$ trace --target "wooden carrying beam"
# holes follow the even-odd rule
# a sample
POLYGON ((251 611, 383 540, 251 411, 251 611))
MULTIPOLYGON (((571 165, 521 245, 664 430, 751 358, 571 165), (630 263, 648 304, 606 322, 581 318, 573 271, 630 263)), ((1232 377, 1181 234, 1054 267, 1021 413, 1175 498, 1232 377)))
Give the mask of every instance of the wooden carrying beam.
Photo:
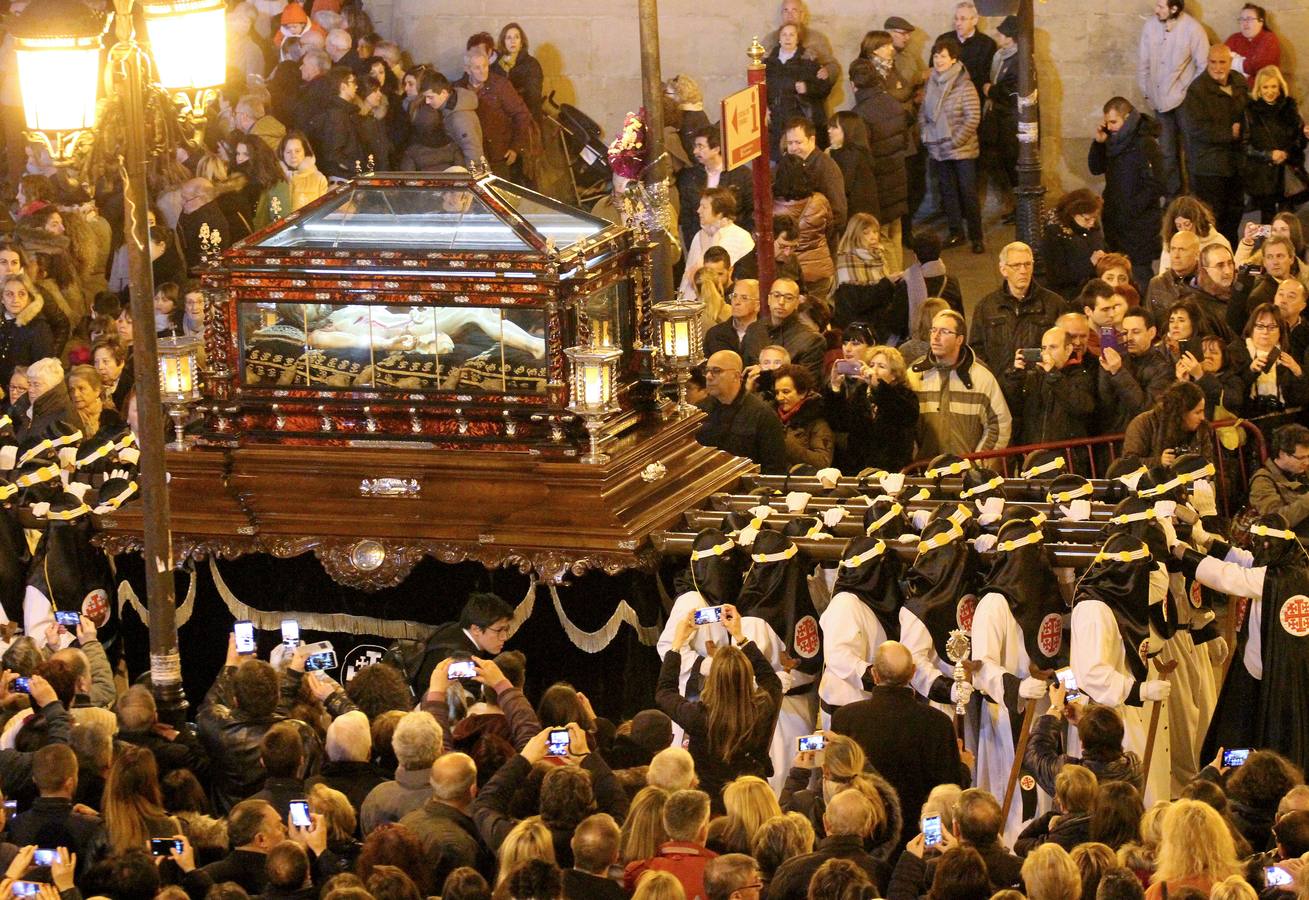
MULTIPOLYGON (((1053 541, 1080 544, 1097 544, 1102 542, 1103 521, 1074 522, 1070 521, 1047 521, 1043 526, 1044 536, 1053 541)), ((716 528, 721 526, 724 513, 699 509, 687 511, 684 517, 687 526, 697 532, 706 528, 716 528)), ((848 538, 864 535, 861 517, 853 513, 829 530, 837 538, 848 538)), ((792 520, 813 518, 806 514, 774 513, 765 521, 764 525, 779 530, 792 520)))
MULTIPOLYGON (((716 493, 710 496, 707 501, 715 509, 725 513, 735 511, 746 511, 760 505, 768 505, 777 512, 788 512, 784 497, 765 497, 757 495, 716 493)), ((812 497, 806 507, 806 513, 813 514, 835 507, 846 506, 852 511, 863 509, 862 504, 849 504, 850 498, 822 497, 812 497)), ((933 511, 943 503, 956 504, 959 500, 932 500, 902 501, 906 511, 925 510, 933 511)), ((1112 507, 1104 503, 1092 502, 1090 522, 1106 522, 1112 515, 1112 507)), ((1054 504, 1033 502, 1012 505, 1022 505, 1052 517, 1060 514, 1054 504)))
MULTIPOLYGON (((1088 544, 1050 545, 1055 566, 1083 569, 1091 564, 1099 548, 1088 544)), ((840 539, 817 540, 802 538, 792 538, 794 544, 812 559, 834 561, 842 557, 848 541, 840 539)), ((695 536, 694 532, 654 532, 651 536, 655 549, 666 555, 689 556, 695 536)), ((917 543, 899 542, 888 542, 888 547, 910 562, 917 554, 917 543)), ((989 560, 992 554, 983 554, 983 559, 989 560)))

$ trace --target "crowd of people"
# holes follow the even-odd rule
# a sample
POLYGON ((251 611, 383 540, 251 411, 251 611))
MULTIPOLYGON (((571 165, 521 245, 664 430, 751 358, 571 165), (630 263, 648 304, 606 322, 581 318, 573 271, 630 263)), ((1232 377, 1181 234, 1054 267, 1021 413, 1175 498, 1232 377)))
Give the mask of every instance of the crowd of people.
MULTIPOLYGON (((697 534, 657 645, 662 666, 646 708, 613 722, 564 681, 526 697, 527 652, 508 649, 515 609, 479 592, 414 655, 398 650, 340 683, 308 665, 317 648, 290 641, 260 659, 234 639, 192 723, 167 721, 143 676, 133 685, 115 671, 108 561, 87 542, 88 513, 112 511, 135 493, 135 401, 120 183, 79 184, 41 148, 15 139, 16 67, 6 65, 0 96, 15 194, 11 234, 0 243, 0 377, 11 403, 0 421, 0 502, 45 518, 43 529, 0 528, 0 599, 6 621, 0 680, 0 893, 51 900, 347 900, 496 899, 785 900, 1305 900, 1309 895, 1309 726, 1305 721, 1309 639, 1309 428, 1284 425, 1250 484, 1244 524, 1218 517, 1212 421, 1297 408, 1309 397, 1306 245, 1298 216, 1305 135, 1264 9, 1247 3, 1234 35, 1214 46, 1180 0, 1158 0, 1139 45, 1142 107, 1111 97, 1087 158, 1104 191, 1072 190, 1053 206, 1038 247, 1010 242, 998 254, 999 288, 968 306, 941 253, 956 245, 984 253, 978 183, 1017 184, 1016 22, 985 35, 972 2, 962 2, 924 64, 900 15, 867 34, 845 70, 799 0, 784 0, 766 59, 778 275, 761 297, 753 200, 744 169, 729 170, 694 76, 666 83, 682 291, 705 301, 705 368, 692 381, 706 414, 700 440, 756 460, 766 473, 811 472, 841 505, 819 517, 781 511, 772 497, 697 534), (964 459, 975 451, 1123 433, 1123 454, 1102 484, 1059 471, 1059 453, 1026 459, 1020 485, 964 459), (816 567, 799 549, 857 511, 862 527, 834 567, 816 567), (1094 551, 1077 573, 1053 563, 1060 543, 1094 551), (1223 595, 1246 598, 1250 612, 1224 637, 1223 595), (943 236, 922 222, 928 180, 946 221, 943 236), (931 456, 926 482, 907 488, 897 469, 931 456), (829 112, 827 100, 845 73, 853 109, 829 112), (954 630, 972 640, 956 678, 954 630)), ((211 109, 202 143, 151 164, 150 243, 158 334, 203 335, 205 294, 193 277, 216 231, 225 247, 368 169, 435 171, 474 166, 545 189, 543 73, 519 24, 471 36, 455 79, 376 33, 360 2, 247 0, 228 12, 230 78, 211 109)), ((640 165, 614 165, 614 193, 599 208, 615 216, 640 165)), ((621 136, 613 159, 633 163, 621 136)))

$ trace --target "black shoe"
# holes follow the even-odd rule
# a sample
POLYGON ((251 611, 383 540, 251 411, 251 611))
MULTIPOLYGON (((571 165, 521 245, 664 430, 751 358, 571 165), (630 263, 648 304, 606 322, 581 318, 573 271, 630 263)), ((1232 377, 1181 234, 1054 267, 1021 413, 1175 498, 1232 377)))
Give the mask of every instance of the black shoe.
POLYGON ((971 245, 972 254, 984 254, 986 251, 984 244, 981 240, 974 240, 971 245))
POLYGON ((950 235, 942 245, 943 248, 951 248, 963 245, 966 240, 964 235, 959 233, 955 233, 950 235))

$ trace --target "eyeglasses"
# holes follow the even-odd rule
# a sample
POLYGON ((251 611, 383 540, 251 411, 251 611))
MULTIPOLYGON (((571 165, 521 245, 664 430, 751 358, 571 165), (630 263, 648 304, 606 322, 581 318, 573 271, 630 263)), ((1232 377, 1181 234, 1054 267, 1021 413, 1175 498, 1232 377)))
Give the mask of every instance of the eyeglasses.
POLYGON ((769 292, 769 299, 775 299, 795 300, 799 298, 799 293, 786 293, 774 290, 769 292))
POLYGON ((1238 16, 1238 23, 1250 23, 1259 21, 1258 17, 1254 16, 1238 16))
POLYGON ((1280 331, 1280 325, 1275 323, 1257 323, 1253 326, 1253 330, 1257 331, 1272 332, 1280 331))
POLYGON ((1008 268, 1021 269, 1031 269, 1034 265, 1034 261, 1028 261, 1024 262, 1006 262, 1005 264, 1008 268))
POLYGON ((511 630, 511 626, 508 624, 487 629, 488 633, 497 635, 508 636, 511 630))
POLYGON ((951 329, 935 327, 929 329, 929 334, 932 336, 936 336, 949 337, 958 336, 960 333, 951 329))

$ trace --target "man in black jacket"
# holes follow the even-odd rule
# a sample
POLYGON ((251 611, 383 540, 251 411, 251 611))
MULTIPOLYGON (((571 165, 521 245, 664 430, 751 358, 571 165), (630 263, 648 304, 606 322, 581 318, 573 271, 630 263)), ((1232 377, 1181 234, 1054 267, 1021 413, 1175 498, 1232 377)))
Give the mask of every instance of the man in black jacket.
MULTIPOLYGON (((18 846, 65 847, 77 856, 77 874, 79 881, 95 862, 108 852, 108 835, 99 817, 74 811, 72 798, 78 782, 78 764, 76 756, 69 746, 61 743, 43 746, 33 754, 32 777, 40 795, 26 811, 22 812, 9 823, 8 835, 18 846)), ((46 696, 47 706, 54 701, 46 696)))
POLYGON ((1050 707, 1035 723, 1024 757, 1024 768, 1031 771, 1040 788, 1053 796, 1057 777, 1065 765, 1082 765, 1096 776, 1099 786, 1111 781, 1127 782, 1142 791, 1144 783, 1141 762, 1136 753, 1123 748, 1124 724, 1114 708, 1095 704, 1085 706, 1066 702, 1066 689, 1059 683, 1049 689, 1050 707), (1063 751, 1064 717, 1076 727, 1081 741, 1082 758, 1074 757, 1063 751))
POLYGON ((148 688, 141 685, 134 685, 118 699, 114 706, 119 726, 116 740, 144 747, 152 752, 156 760, 160 779, 176 769, 189 769, 203 784, 209 777, 209 758, 196 738, 189 730, 178 730, 159 722, 155 701, 148 688))
POLYGON ((706 381, 709 398, 699 406, 708 415, 696 436, 699 443, 748 458, 759 464, 764 474, 782 474, 787 470, 783 426, 775 411, 754 393, 745 390, 742 382, 743 368, 741 357, 731 350, 721 350, 712 355, 706 363, 706 381))
POLYGON ((873 824, 873 810, 871 802, 857 790, 848 788, 836 794, 828 804, 823 814, 824 837, 813 852, 790 858, 776 870, 766 895, 767 900, 805 900, 813 873, 829 859, 846 859, 863 869, 878 890, 885 892, 889 874, 887 864, 876 859, 863 848, 873 824))
POLYGON ((768 298, 768 306, 770 315, 769 342, 784 347, 790 355, 792 364, 806 366, 814 376, 814 384, 822 384, 822 364, 826 349, 826 341, 810 321, 799 313, 804 297, 797 281, 786 277, 777 277, 772 284, 768 298))
POLYGON ((612 817, 605 813, 596 813, 583 820, 574 831, 571 843, 573 867, 563 872, 564 897, 593 898, 597 900, 623 900, 627 896, 619 883, 607 877, 608 869, 619 862, 620 830, 612 817))
POLYGON ((769 342, 767 325, 759 319, 760 303, 758 279, 743 278, 735 281, 728 296, 733 317, 709 328, 705 333, 703 341, 703 352, 706 358, 721 350, 729 350, 738 354, 746 367, 758 362, 759 353, 769 342))
POLYGON ((286 839, 288 834, 285 822, 267 801, 251 799, 238 803, 227 816, 228 843, 233 849, 227 856, 200 869, 201 873, 217 884, 229 881, 237 883, 251 896, 262 892, 267 884, 266 855, 276 846, 286 839))
POLYGON ((999 257, 999 269, 1004 281, 1001 287, 981 299, 973 312, 967 343, 979 359, 995 374, 1000 375, 1009 367, 1017 349, 1039 346, 1042 335, 1067 308, 1062 297, 1034 282, 1034 258, 1031 248, 1023 242, 1013 242, 1003 247, 999 257))
POLYGON ((832 715, 831 730, 855 739, 864 750, 870 765, 894 786, 906 813, 901 844, 912 835, 916 826, 913 811, 919 810, 932 789, 939 784, 953 783, 967 787, 972 777, 961 759, 952 721, 944 713, 919 701, 909 682, 915 671, 912 653, 900 642, 888 641, 877 647, 872 667, 874 687, 870 698, 842 706, 832 715), (897 723, 895 728, 885 727, 888 722, 897 723))
POLYGON ((358 78, 348 66, 333 66, 326 75, 329 99, 310 119, 308 136, 315 149, 318 169, 329 178, 353 178, 357 173, 357 165, 363 166, 366 155, 359 137, 357 121, 359 114, 354 102, 358 89, 358 78))
POLYGON ((433 670, 443 659, 459 657, 493 658, 501 652, 510 634, 510 623, 515 610, 496 594, 485 592, 474 592, 469 594, 458 620, 439 626, 428 639, 412 682, 416 692, 420 694, 428 689, 433 670))
POLYGON ((1114 97, 1103 106, 1104 119, 1098 128, 1088 154, 1088 166, 1092 174, 1105 176, 1103 222, 1106 244, 1109 250, 1123 253, 1131 259, 1134 270, 1142 280, 1151 270, 1152 261, 1157 257, 1161 216, 1160 203, 1164 194, 1163 161, 1158 138, 1160 128, 1154 120, 1138 111, 1124 97, 1114 97))
POLYGON ((1156 329, 1149 313, 1138 306, 1129 310, 1122 320, 1124 346, 1120 350, 1102 346, 1097 390, 1101 409, 1106 412, 1106 420, 1102 422, 1104 434, 1123 433, 1132 418, 1150 408, 1166 388, 1175 381, 1175 367, 1154 344, 1156 329))
POLYGON ((1005 385, 1011 408, 1021 411, 1020 429, 1016 426, 1014 443, 1025 444, 1061 441, 1087 436, 1087 423, 1095 407, 1095 382, 1087 368, 1071 360, 1072 342, 1062 328, 1056 327, 1046 330, 1041 339, 1041 360, 1030 364, 1023 355, 1026 348, 1016 349, 1011 367, 1006 373, 1005 385))
POLYGON ((263 788, 249 799, 266 801, 276 810, 279 817, 284 820, 288 817, 290 801, 305 797, 306 792, 305 781, 301 774, 304 759, 302 746, 298 729, 290 722, 280 722, 271 727, 264 735, 260 745, 260 759, 267 775, 263 788))
POLYGON ((1205 72, 1196 77, 1187 90, 1180 112, 1180 123, 1188 153, 1188 166, 1194 194, 1213 208, 1217 230, 1234 243, 1239 237, 1237 230, 1243 210, 1242 182, 1239 177, 1243 137, 1241 130, 1249 89, 1244 75, 1232 72, 1232 52, 1223 43, 1210 46, 1205 72))
MULTIPOLYGON (((46 746, 69 743, 71 732, 71 721, 65 708, 58 700, 54 690, 41 675, 32 675, 29 680, 32 706, 44 720, 46 725, 45 740, 46 746)), ((35 753, 13 749, 2 749, 0 753, 0 789, 7 800, 23 796, 30 796, 36 792, 33 783, 33 769, 35 753)), ((13 696, 10 686, 17 673, 12 673, 0 686, 0 706, 9 708, 8 700, 13 696)))
POLYGON ((742 165, 734 169, 725 169, 720 143, 720 130, 712 126, 705 126, 695 131, 691 152, 697 164, 682 169, 676 176, 680 209, 679 220, 684 248, 688 247, 700 227, 697 213, 700 197, 707 187, 726 187, 732 189, 738 201, 734 222, 751 233, 754 229, 753 184, 750 167, 742 165))

